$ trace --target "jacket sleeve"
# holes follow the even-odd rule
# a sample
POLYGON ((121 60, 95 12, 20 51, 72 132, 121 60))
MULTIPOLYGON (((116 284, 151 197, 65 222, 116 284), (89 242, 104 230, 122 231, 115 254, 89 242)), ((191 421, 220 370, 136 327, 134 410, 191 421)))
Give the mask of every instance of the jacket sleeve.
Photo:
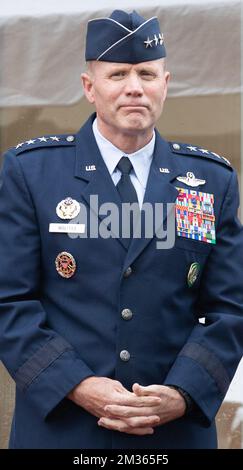
POLYGON ((85 378, 94 374, 84 362, 78 357, 73 348, 67 341, 48 326, 46 314, 40 301, 41 272, 40 263, 40 241, 38 224, 33 204, 18 157, 8 151, 5 157, 0 179, 0 258, 1 262, 0 277, 0 358, 15 381, 18 388, 36 408, 40 415, 44 418, 57 406, 71 389, 85 378))
POLYGON ((177 357, 165 380, 164 385, 170 384, 179 386, 189 393, 197 404, 199 413, 195 413, 195 418, 200 420, 205 426, 209 425, 214 418, 223 400, 243 353, 243 229, 237 217, 239 201, 237 178, 235 171, 233 171, 221 208, 216 237, 216 244, 212 249, 202 275, 199 294, 196 309, 197 318, 205 317, 205 323, 198 323, 194 328, 188 340, 177 357))

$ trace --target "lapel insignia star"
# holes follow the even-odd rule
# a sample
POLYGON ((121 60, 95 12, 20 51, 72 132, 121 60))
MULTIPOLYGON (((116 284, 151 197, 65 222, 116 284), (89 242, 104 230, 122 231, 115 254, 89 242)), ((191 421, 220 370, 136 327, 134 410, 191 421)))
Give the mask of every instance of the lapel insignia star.
POLYGON ((37 139, 41 142, 47 142, 48 139, 47 138, 43 136, 43 137, 37 139))
POLYGON ((30 140, 25 142, 27 145, 30 145, 35 143, 36 139, 32 140, 31 138, 30 140))
POLYGON ((58 141, 58 143, 60 139, 56 136, 53 136, 49 138, 53 140, 51 141, 58 141))
POLYGON ((187 185, 188 186, 192 187, 196 187, 200 185, 204 185, 206 182, 206 180, 196 178, 193 172, 188 172, 187 171, 186 176, 180 176, 176 178, 179 181, 187 185))

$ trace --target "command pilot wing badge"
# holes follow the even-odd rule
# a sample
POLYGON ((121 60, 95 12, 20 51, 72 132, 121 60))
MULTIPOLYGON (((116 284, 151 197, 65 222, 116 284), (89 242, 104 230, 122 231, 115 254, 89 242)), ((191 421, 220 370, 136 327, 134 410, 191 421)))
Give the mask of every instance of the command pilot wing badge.
POLYGON ((188 172, 187 171, 186 176, 181 176, 177 177, 177 180, 187 185, 192 187, 196 187, 200 185, 204 185, 206 182, 206 180, 196 178, 193 172, 188 172))

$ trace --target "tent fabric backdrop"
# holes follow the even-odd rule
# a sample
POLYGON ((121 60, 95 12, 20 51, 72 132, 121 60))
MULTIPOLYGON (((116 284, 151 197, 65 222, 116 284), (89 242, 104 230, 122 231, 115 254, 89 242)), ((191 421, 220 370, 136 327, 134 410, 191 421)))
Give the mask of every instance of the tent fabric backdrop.
MULTIPOLYGON (((10 0, 1 6, 0 17, 0 61, 1 65, 0 78, 0 106, 71 105, 82 98, 82 89, 80 83, 80 73, 85 69, 84 48, 87 21, 91 18, 109 16, 115 5, 111 0, 90 0, 86 3, 79 0, 51 0, 47 1, 17 0, 10 0)), ((236 93, 240 93, 240 16, 241 4, 240 0, 132 0, 121 0, 118 8, 130 11, 136 9, 147 18, 158 16, 165 37, 168 59, 168 69, 173 73, 169 93, 170 97, 236 93)))

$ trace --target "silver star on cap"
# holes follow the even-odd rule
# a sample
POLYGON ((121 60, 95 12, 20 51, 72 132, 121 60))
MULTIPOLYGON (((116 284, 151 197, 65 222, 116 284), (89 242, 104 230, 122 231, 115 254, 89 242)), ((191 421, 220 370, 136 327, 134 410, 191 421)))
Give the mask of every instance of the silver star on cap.
POLYGON ((37 139, 41 142, 47 142, 48 138, 47 138, 43 136, 43 137, 37 139))
POLYGON ((28 145, 30 145, 35 143, 36 139, 32 140, 30 139, 31 140, 24 142, 28 145))
POLYGON ((162 36, 160 32, 159 35, 160 45, 162 45, 164 41, 164 37, 163 33, 162 36))
POLYGON ((191 187, 196 187, 200 185, 204 185, 206 182, 206 180, 198 179, 195 177, 194 173, 190 172, 188 172, 187 171, 186 176, 180 176, 176 178, 179 181, 191 187))
POLYGON ((156 34, 154 34, 154 38, 155 46, 157 46, 159 42, 159 39, 156 34))
POLYGON ((149 36, 146 41, 144 41, 145 46, 146 44, 146 48, 151 47, 152 47, 153 40, 154 39, 150 40, 149 36))
POLYGON ((51 137, 49 138, 53 140, 51 141, 59 141, 60 139, 56 136, 51 137))

